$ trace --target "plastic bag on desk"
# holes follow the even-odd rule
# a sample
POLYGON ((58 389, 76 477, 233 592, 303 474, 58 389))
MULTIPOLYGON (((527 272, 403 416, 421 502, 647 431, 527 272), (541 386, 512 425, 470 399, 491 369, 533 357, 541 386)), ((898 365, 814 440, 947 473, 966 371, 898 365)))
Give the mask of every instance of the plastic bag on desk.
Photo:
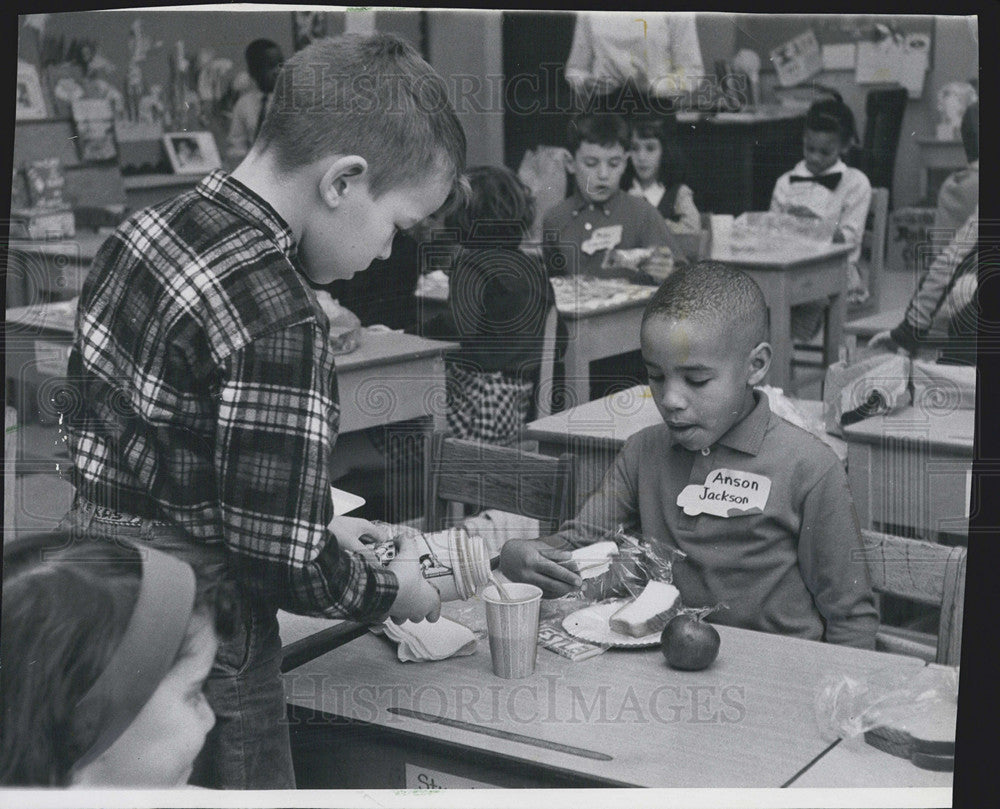
POLYGON ((901 738, 904 734, 919 738, 938 736, 941 742, 954 738, 954 717, 957 704, 959 672, 957 667, 928 666, 920 668, 888 668, 863 677, 851 674, 831 674, 822 679, 816 691, 815 704, 816 719, 821 735, 827 740, 856 737, 869 732, 887 729, 901 738))
POLYGON ((639 535, 625 530, 623 526, 619 526, 613 531, 608 533, 600 543, 574 550, 574 558, 584 579, 582 588, 569 596, 580 600, 596 602, 614 598, 636 598, 650 581, 673 582, 673 564, 687 555, 673 548, 656 546, 639 535), (606 562, 595 568, 585 564, 593 550, 605 543, 614 543, 614 550, 608 555, 606 562))
POLYGON ((905 356, 875 352, 851 361, 838 361, 827 369, 824 385, 824 418, 827 432, 842 436, 842 426, 850 424, 872 416, 886 414, 909 404, 911 400, 910 380, 911 376, 910 359, 905 356))
POLYGON ((950 412, 956 410, 974 410, 976 405, 977 369, 971 366, 945 365, 914 359, 912 369, 914 406, 925 410, 943 412, 950 412))

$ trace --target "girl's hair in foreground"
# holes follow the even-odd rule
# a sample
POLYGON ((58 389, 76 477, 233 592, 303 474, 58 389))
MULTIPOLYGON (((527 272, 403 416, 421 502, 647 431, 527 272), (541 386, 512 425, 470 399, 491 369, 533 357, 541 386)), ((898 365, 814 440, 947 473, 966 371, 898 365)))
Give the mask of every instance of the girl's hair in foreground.
MULTIPOLYGON (((96 740, 100 727, 86 726, 77 720, 75 708, 108 665, 128 627, 139 593, 144 568, 139 550, 130 545, 104 540, 87 540, 68 533, 58 532, 19 539, 4 549, 0 682, 4 715, 0 731, 0 784, 27 786, 68 786, 73 766, 96 740)), ((231 585, 196 575, 196 590, 192 617, 176 659, 186 656, 200 619, 211 619, 220 637, 232 634, 235 623, 235 592, 231 585)))
POLYGON ((259 146, 272 151, 282 169, 293 171, 332 155, 360 155, 369 162, 369 189, 375 197, 390 189, 417 183, 437 174, 450 175, 457 182, 465 167, 466 140, 464 131, 450 102, 446 83, 406 40, 387 34, 365 36, 353 34, 317 40, 285 61, 273 93, 273 99, 258 137, 259 146))
POLYGON ((465 246, 490 246, 503 245, 517 247, 530 231, 535 215, 535 202, 532 192, 510 169, 500 166, 474 166, 467 171, 466 176, 470 189, 467 204, 452 210, 444 219, 445 228, 457 231, 459 243, 465 246))
POLYGON ((850 108, 844 103, 840 94, 832 90, 827 90, 831 97, 814 102, 810 107, 806 115, 805 124, 805 129, 816 132, 828 132, 837 134, 843 146, 849 146, 858 142, 854 116, 850 108))
MULTIPOLYGON (((667 119, 661 116, 644 116, 633 118, 629 124, 631 137, 645 139, 656 138, 661 146, 661 156, 656 179, 668 189, 678 184, 689 184, 689 166, 677 143, 676 124, 673 119, 667 119)), ((621 179, 620 187, 626 190, 630 189, 637 174, 630 160, 621 179)))

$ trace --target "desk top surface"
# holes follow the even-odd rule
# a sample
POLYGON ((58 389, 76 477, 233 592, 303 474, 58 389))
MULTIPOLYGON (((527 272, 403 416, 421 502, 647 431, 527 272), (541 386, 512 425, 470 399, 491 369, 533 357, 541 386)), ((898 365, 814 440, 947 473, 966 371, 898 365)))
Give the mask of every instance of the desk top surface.
POLYGON ((47 240, 11 240, 7 246, 7 250, 65 257, 83 262, 89 262, 93 260, 102 244, 113 232, 109 229, 94 230, 86 229, 80 229, 72 239, 47 240))
POLYGON ((805 266, 830 260, 844 258, 853 250, 852 246, 845 244, 831 244, 818 247, 807 245, 791 245, 784 249, 770 253, 759 251, 734 251, 729 244, 712 246, 712 259, 721 261, 751 270, 782 270, 805 266))
MULTIPOLYGON (((648 427, 662 423, 662 418, 657 410, 647 386, 637 386, 537 420, 526 425, 526 438, 546 442, 565 444, 568 438, 593 440, 597 444, 605 444, 618 448, 632 435, 648 427)), ((796 398, 793 405, 801 414, 811 419, 822 419, 822 402, 796 398)), ((846 454, 846 449, 838 437, 823 435, 823 439, 842 459, 846 454)))
POLYGON ((403 332, 389 331, 373 331, 369 329, 362 329, 358 347, 354 352, 336 357, 336 366, 339 371, 346 371, 407 360, 439 355, 446 351, 458 348, 458 343, 430 339, 403 332))
MULTIPOLYGON (((777 787, 791 781, 831 745, 820 735, 814 715, 815 690, 823 675, 834 673, 866 674, 888 667, 916 673, 924 664, 916 659, 719 626, 722 643, 718 660, 704 672, 681 672, 668 668, 659 650, 612 650, 586 661, 572 662, 540 647, 534 675, 520 680, 504 680, 492 675, 483 604, 476 600, 445 604, 445 614, 468 625, 479 637, 475 654, 431 663, 400 663, 393 643, 370 634, 284 674, 286 699, 295 704, 383 726, 407 736, 437 740, 570 773, 584 774, 614 785, 688 787, 777 787)), ((871 762, 864 775, 847 773, 841 787, 878 777, 880 760, 871 762)))
POLYGON ((849 443, 880 443, 888 439, 918 441, 932 447, 938 447, 956 450, 972 455, 975 427, 975 411, 968 409, 947 410, 908 406, 895 413, 871 417, 843 428, 844 438, 849 443))
POLYGON ((731 125, 750 125, 775 121, 794 120, 805 116, 806 109, 795 106, 776 104, 766 104, 751 110, 708 112, 700 112, 692 110, 678 112, 676 118, 679 123, 693 123, 702 121, 716 124, 731 125))

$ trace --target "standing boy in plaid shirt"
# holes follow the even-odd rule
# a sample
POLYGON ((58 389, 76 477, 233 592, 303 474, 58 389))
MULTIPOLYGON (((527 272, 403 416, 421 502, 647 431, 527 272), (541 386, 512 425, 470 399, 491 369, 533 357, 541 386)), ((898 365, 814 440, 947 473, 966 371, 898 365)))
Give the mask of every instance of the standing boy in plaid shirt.
POLYGON ((439 210, 457 187, 464 167, 465 138, 440 78, 406 42, 379 34, 320 40, 287 60, 256 144, 231 176, 214 171, 189 193, 131 216, 102 247, 82 291, 69 373, 79 389, 79 406, 67 421, 77 476, 77 502, 65 521, 71 528, 112 539, 125 535, 210 564, 239 583, 243 622, 235 638, 221 645, 206 692, 219 719, 195 768, 195 784, 233 788, 294 788, 279 666, 281 654, 275 610, 369 621, 438 618, 438 593, 421 577, 415 555, 404 553, 385 570, 357 554, 360 534, 381 534, 370 522, 332 515, 328 467, 338 427, 338 390, 326 319, 311 288, 365 270, 374 258, 388 258, 394 236, 439 210))

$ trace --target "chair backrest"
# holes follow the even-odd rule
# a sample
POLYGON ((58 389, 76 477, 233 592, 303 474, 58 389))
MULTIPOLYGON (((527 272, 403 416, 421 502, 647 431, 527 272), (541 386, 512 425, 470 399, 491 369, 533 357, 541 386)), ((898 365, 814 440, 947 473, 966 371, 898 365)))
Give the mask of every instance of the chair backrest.
POLYGON ((936 640, 930 635, 896 627, 881 626, 877 638, 877 647, 888 651, 918 656, 941 664, 956 665, 960 663, 967 553, 965 547, 952 547, 862 530, 865 558, 875 592, 895 596, 906 600, 940 608, 940 616, 936 640))
POLYGON ((573 456, 567 453, 553 457, 509 447, 504 447, 448 437, 443 432, 433 434, 427 479, 426 516, 426 530, 433 531, 447 527, 447 504, 453 502, 468 504, 484 509, 492 508, 540 520, 540 532, 553 533, 562 521, 568 518, 572 494, 573 456))
POLYGON ((861 261, 858 266, 870 294, 869 308, 877 309, 879 302, 879 292, 885 269, 885 261, 887 246, 889 202, 889 190, 885 188, 873 188, 864 232, 862 237, 861 261))
POLYGON ((541 418, 551 414, 554 389, 554 369, 557 349, 556 344, 558 317, 558 310, 553 306, 550 310, 545 321, 540 369, 535 392, 535 410, 536 418, 541 418))

